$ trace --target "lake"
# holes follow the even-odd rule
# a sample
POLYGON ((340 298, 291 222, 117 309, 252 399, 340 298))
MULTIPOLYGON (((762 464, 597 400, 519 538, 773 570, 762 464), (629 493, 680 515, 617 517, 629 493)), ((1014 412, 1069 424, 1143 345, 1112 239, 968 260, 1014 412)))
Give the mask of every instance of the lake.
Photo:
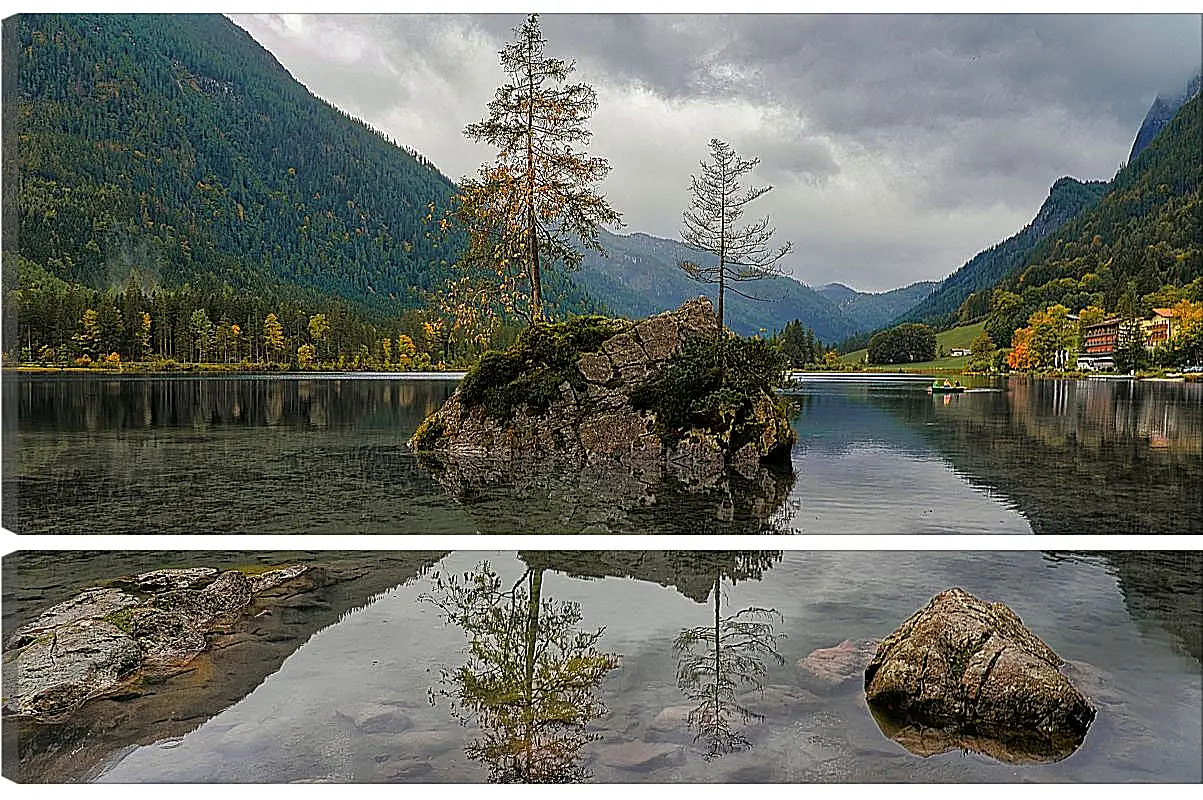
MULTIPOLYGON (((983 552, 578 551, 414 553, 72 553, 32 551, 4 557, 5 637, 17 625, 96 581, 164 566, 315 563, 353 577, 228 628, 185 674, 86 704, 68 723, 21 727, 5 716, 5 775, 22 781, 179 782, 474 782, 521 777, 490 744, 508 741, 507 717, 459 719, 472 696, 457 670, 486 675, 468 653, 469 630, 485 643, 505 629, 564 663, 575 651, 558 647, 577 634, 594 636, 593 649, 614 662, 580 685, 568 706, 581 712, 582 740, 563 727, 543 742, 539 778, 617 783, 764 782, 1199 782, 1201 774, 1203 694, 1203 563, 1198 552, 1099 553, 983 552), (859 668, 824 681, 797 664, 815 649, 883 638, 936 593, 953 586, 1007 605, 1062 658, 1098 713, 1082 744, 1059 761, 1012 764, 969 749, 919 756, 886 736, 867 709, 859 668), (690 652, 673 647, 683 631, 705 631, 758 614, 772 626, 764 635, 781 659, 763 656, 759 689, 738 679, 753 670, 732 660, 727 676, 737 685, 736 699, 757 717, 731 714, 727 720, 739 746, 716 752, 687 716, 694 703, 678 671, 690 652), (445 582, 459 576, 496 576, 502 597, 457 605, 445 582), (539 622, 530 623, 527 600, 536 591, 543 605, 539 622)), ((522 646, 490 664, 521 676, 522 646)), ((547 704, 543 712, 568 719, 566 708, 547 704)))
POLYGON ((732 480, 706 489, 668 482, 650 486, 637 475, 471 463, 431 466, 416 459, 404 445, 416 426, 454 391, 454 380, 368 375, 178 376, 4 374, 4 527, 20 534, 130 533, 245 534, 588 533, 669 534, 704 533, 889 533, 1022 534, 1200 533, 1203 523, 1203 384, 1091 380, 983 379, 967 393, 932 397, 924 381, 806 376, 796 394, 794 475, 732 480))

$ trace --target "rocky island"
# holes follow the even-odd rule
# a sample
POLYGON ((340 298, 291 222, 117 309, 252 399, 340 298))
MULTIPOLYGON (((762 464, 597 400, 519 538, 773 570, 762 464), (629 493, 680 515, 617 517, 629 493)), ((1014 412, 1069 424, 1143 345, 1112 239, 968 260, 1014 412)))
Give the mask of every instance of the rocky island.
POLYGON ((711 303, 701 296, 675 309, 638 322, 594 316, 527 328, 507 351, 486 353, 444 405, 424 421, 409 442, 414 450, 439 462, 478 458, 511 460, 551 458, 562 464, 621 466, 639 475, 672 477, 688 485, 712 486, 731 470, 749 479, 763 469, 792 474, 789 453, 796 437, 791 428, 788 402, 773 392, 784 380, 786 362, 762 340, 721 336, 711 303))

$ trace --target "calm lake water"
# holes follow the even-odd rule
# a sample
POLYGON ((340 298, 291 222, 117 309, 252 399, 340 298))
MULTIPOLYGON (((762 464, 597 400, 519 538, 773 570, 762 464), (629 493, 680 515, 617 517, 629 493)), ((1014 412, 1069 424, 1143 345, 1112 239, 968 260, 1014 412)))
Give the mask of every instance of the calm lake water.
MULTIPOLYGON (((537 552, 299 554, 247 553, 14 553, 4 558, 5 630, 99 578, 182 564, 286 563, 299 559, 359 570, 360 576, 240 626, 191 672, 119 699, 92 701, 70 724, 20 729, 5 717, 5 774, 24 781, 187 782, 401 781, 471 782, 518 777, 486 745, 513 733, 504 718, 459 724, 452 701, 469 697, 462 683, 440 679, 468 663, 468 629, 484 639, 517 624, 517 640, 556 655, 554 634, 600 632, 594 649, 615 658, 615 666, 587 682, 573 707, 592 706, 579 747, 545 739, 541 777, 612 782, 1199 782, 1201 773, 1203 583, 1199 553, 881 552, 537 552), (886 635, 935 594, 954 585, 1011 607, 1031 629, 1071 664, 1076 682, 1099 712, 1083 743, 1072 755, 1051 763, 1006 763, 970 750, 920 757, 883 735, 864 702, 862 673, 854 668, 843 683, 822 682, 796 664, 813 650, 886 635), (692 701, 677 676, 685 655, 673 645, 683 630, 707 631, 752 607, 766 609, 781 662, 764 657, 763 692, 739 688, 736 698, 762 718, 729 717, 730 729, 745 741, 741 749, 711 757, 709 743, 687 720, 692 701), (484 574, 485 562, 511 598, 480 604, 452 623, 433 599, 448 599, 435 577, 484 574), (530 624, 527 600, 532 589, 542 602, 540 623, 530 624)), ((520 677, 523 646, 491 665, 520 677)))
POLYGON ((650 486, 631 474, 569 474, 562 470, 502 470, 488 464, 447 464, 442 471, 416 460, 404 444, 421 420, 453 392, 454 381, 373 376, 4 376, 4 527, 19 533, 334 533, 1072 533, 1200 533, 1203 519, 1203 384, 1009 379, 985 383, 962 395, 931 397, 921 381, 806 380, 796 397, 794 476, 737 480, 704 490, 670 482, 650 486))

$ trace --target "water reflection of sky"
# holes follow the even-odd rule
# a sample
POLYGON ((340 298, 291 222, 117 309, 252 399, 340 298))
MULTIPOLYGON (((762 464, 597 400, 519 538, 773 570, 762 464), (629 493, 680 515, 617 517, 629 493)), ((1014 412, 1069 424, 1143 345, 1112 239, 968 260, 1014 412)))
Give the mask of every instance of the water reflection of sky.
MULTIPOLYGON (((622 666, 611 674, 601 691, 611 713, 597 724, 603 740, 585 749, 595 779, 612 782, 873 780, 896 781, 1200 781, 1200 665, 1155 618, 1133 618, 1112 570, 1100 557, 1058 558, 1034 552, 974 553, 942 552, 789 552, 759 580, 724 582, 726 608, 769 607, 781 612, 785 667, 771 669, 765 683, 777 694, 799 681, 794 662, 812 650, 848 639, 882 637, 940 590, 958 585, 986 600, 1005 602, 1062 657, 1087 664, 1106 679, 1099 717, 1079 752, 1060 763, 1019 769, 959 752, 920 760, 885 739, 869 717, 856 682, 752 729, 750 749, 706 762, 687 731, 666 732, 652 723, 664 710, 681 704, 671 643, 681 628, 713 621, 712 607, 649 581, 613 578, 582 580, 549 570, 544 576, 544 597, 580 603, 584 627, 605 626, 601 647, 622 656, 622 666), (621 766, 633 746, 677 754, 640 769, 621 766)), ((462 638, 416 597, 430 588, 428 579, 392 590, 313 636, 247 697, 178 741, 135 749, 103 777, 107 781, 218 781, 381 780, 384 769, 396 778, 435 782, 484 780, 483 768, 463 757, 464 732, 442 709, 426 704, 425 693, 440 663, 453 665, 461 658, 462 638), (398 731, 364 732, 349 721, 383 707, 396 710, 412 724, 398 731)), ((465 572, 486 556, 506 579, 517 580, 527 568, 511 554, 454 553, 440 565, 447 571, 465 572)))

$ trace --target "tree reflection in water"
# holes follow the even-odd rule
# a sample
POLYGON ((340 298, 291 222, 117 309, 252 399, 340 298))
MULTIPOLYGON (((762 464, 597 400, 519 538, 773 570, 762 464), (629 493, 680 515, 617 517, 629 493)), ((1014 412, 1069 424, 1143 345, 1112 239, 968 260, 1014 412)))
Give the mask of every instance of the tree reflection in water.
POLYGON ((560 783, 585 780, 589 775, 577 761, 582 746, 601 737, 587 730, 587 725, 607 711, 594 692, 609 671, 619 666, 619 655, 601 652, 596 646, 606 630, 578 631, 582 616, 578 604, 542 598, 542 569, 530 569, 509 589, 486 561, 474 570, 458 576, 434 574, 435 591, 421 598, 440 608, 447 623, 463 628, 468 642, 465 663, 453 669, 441 669, 441 680, 428 691, 433 705, 439 696, 448 699, 452 715, 463 724, 475 723, 481 734, 466 747, 468 757, 488 764, 490 781, 560 783))
POLYGON ((751 606, 724 617, 722 613, 722 581, 725 576, 734 583, 740 579, 759 578, 763 571, 781 559, 781 551, 769 552, 738 552, 715 554, 724 557, 716 560, 711 594, 714 608, 714 624, 685 629, 675 639, 674 648, 678 653, 677 681, 682 691, 696 705, 688 714, 688 725, 696 730, 695 740, 706 743, 705 760, 752 746, 751 742, 737 726, 737 722, 745 724, 764 718, 741 703, 740 692, 761 689, 769 659, 781 665, 786 662, 777 649, 777 642, 783 635, 775 633, 772 623, 782 617, 775 609, 751 606))

